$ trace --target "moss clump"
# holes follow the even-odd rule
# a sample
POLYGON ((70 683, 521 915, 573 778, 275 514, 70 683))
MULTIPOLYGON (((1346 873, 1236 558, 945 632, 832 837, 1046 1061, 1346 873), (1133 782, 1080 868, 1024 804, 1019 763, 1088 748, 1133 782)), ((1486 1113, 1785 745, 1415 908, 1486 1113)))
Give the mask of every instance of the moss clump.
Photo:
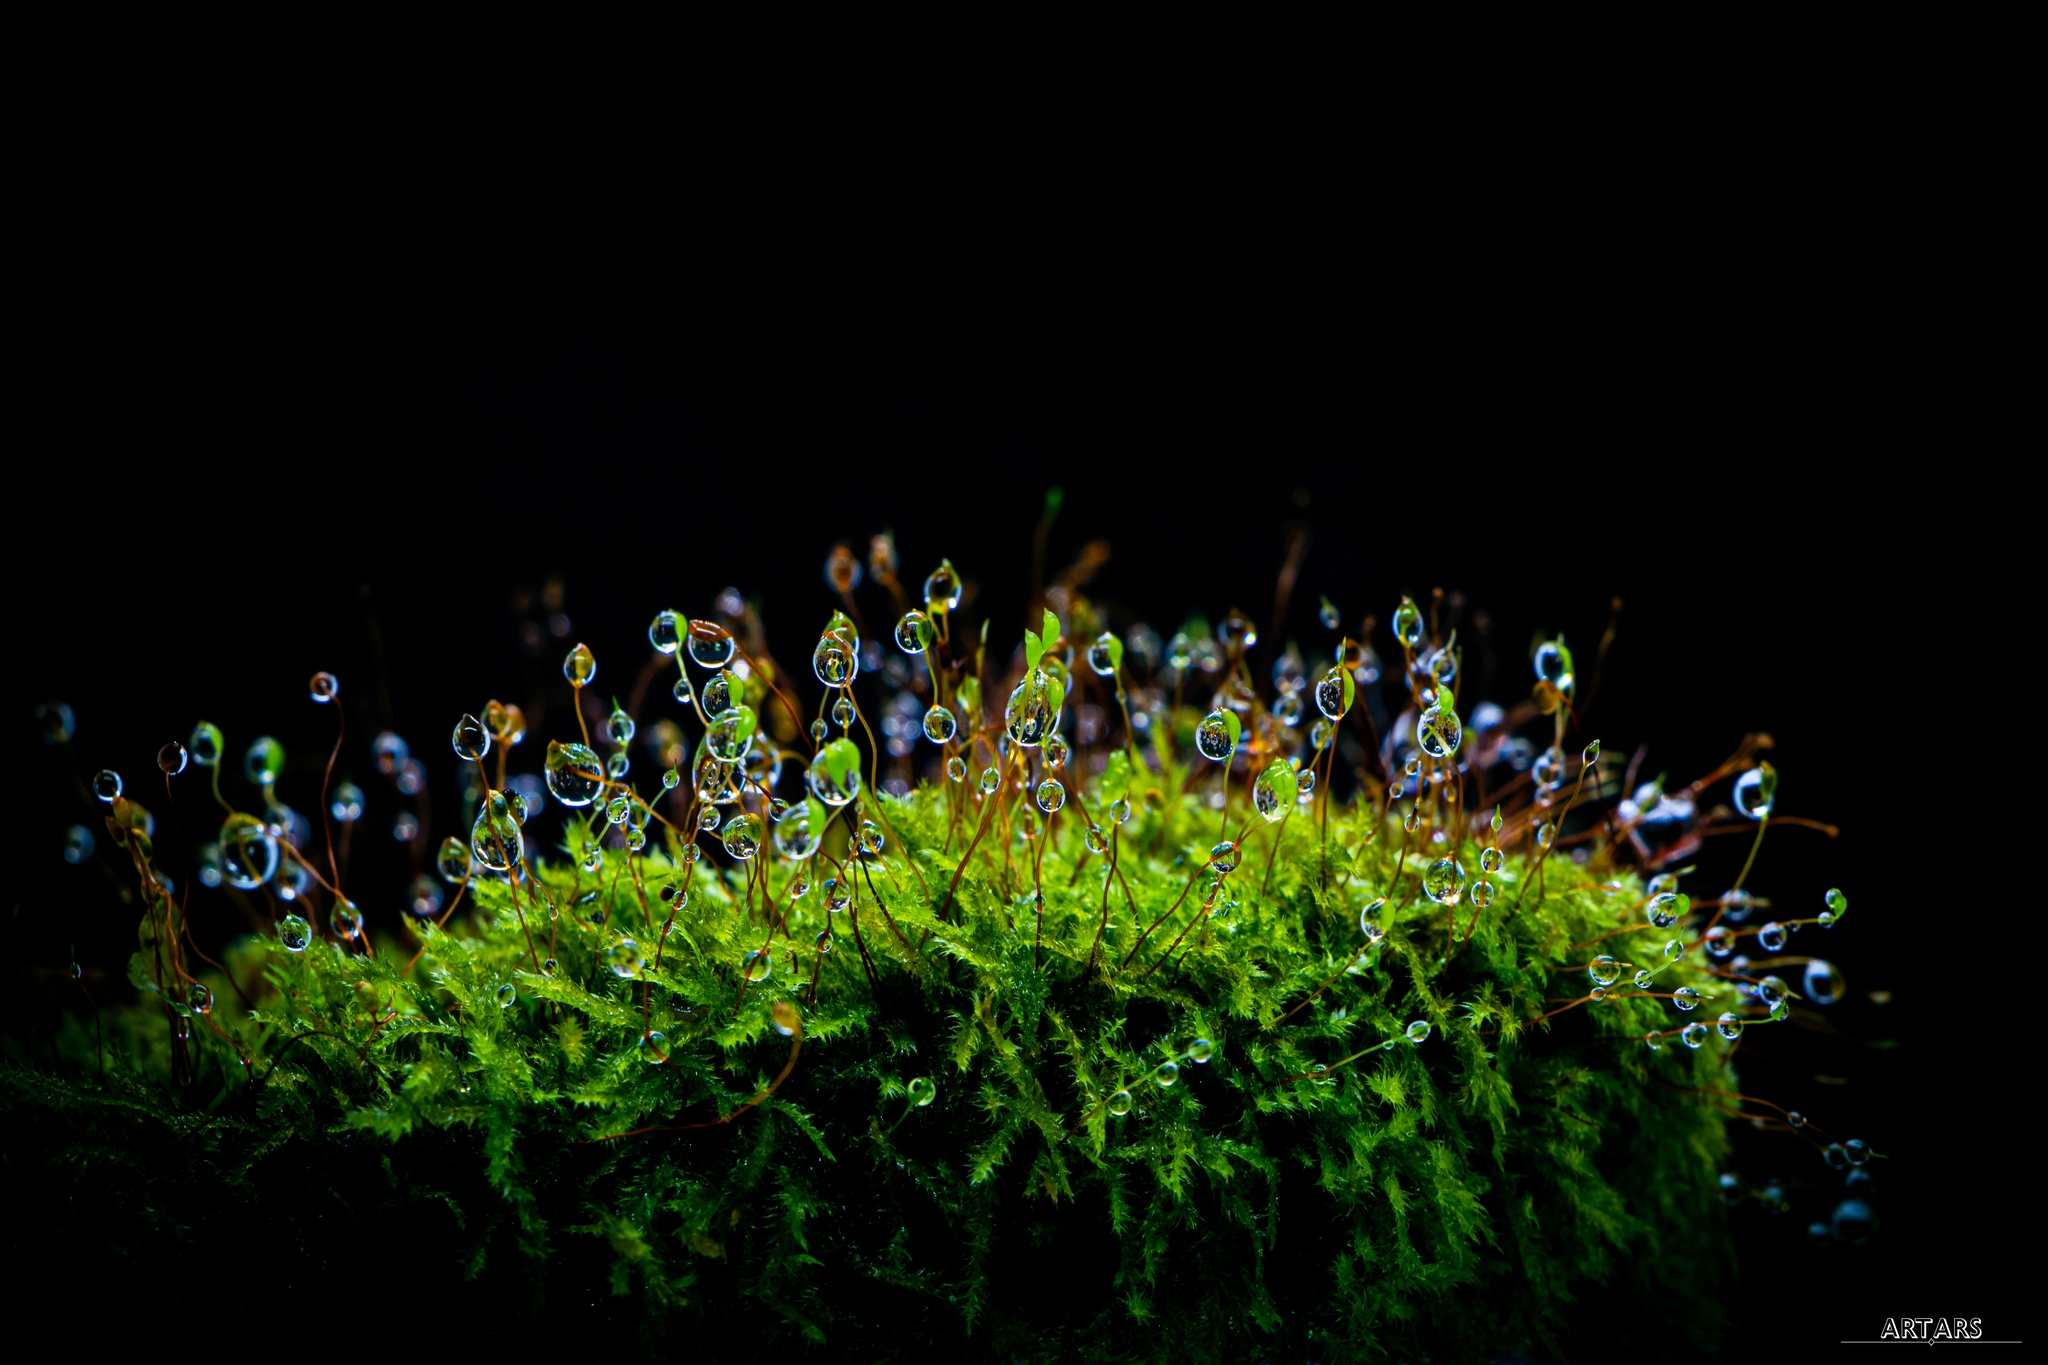
MULTIPOLYGON (((1012 746, 991 797, 945 779, 831 811, 800 805, 750 858, 696 857, 689 783, 676 822, 636 852, 595 843, 593 826, 571 824, 559 861, 528 856, 506 877, 471 876, 464 914, 425 934, 423 956, 319 936, 301 953, 252 937, 212 973, 209 1014, 164 976, 165 942, 146 935, 134 972, 146 1003, 106 1018, 115 1070, 106 1083, 7 1073, 15 1179, 43 1182, 44 1198, 107 1221, 137 1257, 254 1235, 316 1283, 347 1283, 375 1245, 421 1284, 475 1277, 513 1290, 493 1311, 580 1313, 593 1286, 618 1294, 649 1340, 812 1346, 844 1358, 910 1358, 936 1344, 999 1359, 1473 1359, 1559 1349, 1574 1296, 1622 1293, 1657 1304, 1665 1343, 1711 1344, 1727 1247, 1713 1185, 1726 1139, 1709 1091, 1736 1091, 1718 1038, 1699 1048, 1641 1042, 1682 1022, 1665 993, 1689 984, 1712 1001, 1727 986, 1690 950, 1647 989, 1587 1001, 1590 955, 1657 965, 1670 932, 1643 924, 1646 888, 1598 849, 1581 865, 1537 847, 1534 806, 1508 824, 1491 904, 1442 906, 1422 891, 1439 859, 1470 869, 1499 835, 1456 802, 1409 805, 1370 785, 1345 809, 1302 797, 1260 819, 1248 783, 1196 758, 1189 713, 1144 762, 1127 747, 1096 777, 1080 757, 1036 777, 1063 781, 1060 813, 1040 815, 1024 764, 1044 753, 1012 746), (818 848, 802 861, 777 856, 773 834, 812 816, 818 848), (174 1066, 183 1067, 181 1101, 156 1098, 174 1066), (1385 937, 1361 951, 1363 911, 1385 937)), ((159 900, 145 925, 175 926, 176 908, 159 900)), ((69 1040, 81 1060, 97 1049, 84 1025, 69 1040)))

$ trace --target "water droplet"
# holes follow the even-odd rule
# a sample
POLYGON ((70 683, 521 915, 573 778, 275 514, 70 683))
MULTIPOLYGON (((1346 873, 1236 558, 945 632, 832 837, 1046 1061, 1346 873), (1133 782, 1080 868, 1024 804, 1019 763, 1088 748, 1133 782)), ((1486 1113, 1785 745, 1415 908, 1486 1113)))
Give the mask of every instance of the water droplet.
POLYGON ((1877 1219, 1871 1205, 1860 1199, 1845 1199, 1838 1204, 1831 1215, 1830 1230, 1836 1240, 1852 1245, 1859 1245, 1868 1241, 1875 1230, 1877 1219))
POLYGON ((1424 874, 1423 887, 1426 895, 1438 904, 1452 905, 1458 902, 1465 878, 1461 868, 1454 859, 1444 858, 1432 863, 1424 874))
POLYGON ((607 954, 607 964, 616 975, 622 978, 635 977, 643 969, 644 955, 638 944, 630 938, 625 938, 612 945, 607 954))
POLYGON ((1676 961, 1682 956, 1686 948, 1682 941, 1674 939, 1667 941, 1663 948, 1663 953, 1668 961, 1676 961))
POLYGON ((1592 1001, 1597 1002, 1603 1001, 1608 998, 1608 987, 1596 985, 1590 989, 1589 997, 1592 1001))
POLYGON ((1321 596, 1318 614, 1319 620, 1324 627, 1331 630, 1338 629, 1341 617, 1338 610, 1327 596, 1321 596))
POLYGON ((1632 979, 1636 987, 1641 990, 1648 990, 1654 982, 1653 974, 1647 969, 1637 970, 1632 979))
POLYGON ((1127 798, 1121 797, 1111 804, 1110 811, 1111 818, 1119 825, 1126 823, 1132 816, 1132 807, 1127 798))
POLYGON ((1682 902, 1677 894, 1667 892, 1652 899, 1648 907, 1648 916, 1651 923, 1660 929, 1668 929, 1677 923, 1682 910, 1682 902))
POLYGON ((1042 667, 1030 670, 1011 693, 1005 708, 1005 724, 1010 739, 1023 747, 1035 747, 1056 731, 1059 720, 1059 711, 1055 704, 1053 681, 1042 667))
POLYGON ((1482 850, 1479 864, 1482 872, 1488 874, 1496 873, 1504 866, 1505 858, 1501 851, 1497 847, 1489 846, 1482 850))
MULTIPOLYGON (((794 814, 777 825, 773 837, 777 849, 786 859, 799 860, 811 857, 821 844, 822 816, 814 821, 813 812, 817 808, 808 804, 796 809, 794 814)), ((800 875, 791 897, 799 897, 809 888, 800 875)))
POLYGON ((996 768, 990 767, 985 770, 979 781, 979 788, 984 796, 993 795, 998 789, 1000 785, 1000 777, 996 768))
POLYGON ((1765 923, 1756 933, 1758 946, 1765 951, 1776 952, 1784 948, 1788 938, 1788 932, 1784 926, 1774 921, 1765 923))
POLYGON ((631 814, 632 808, 631 798, 621 794, 608 802, 605 808, 606 818, 610 824, 619 825, 626 823, 631 814))
POLYGON ((700 809, 697 820, 698 828, 702 831, 709 832, 717 829, 722 818, 716 807, 711 805, 706 805, 700 809))
POLYGON ((338 694, 338 682, 333 674, 325 671, 315 672, 309 682, 309 697, 316 703, 323 704, 333 701, 338 694))
POLYGON ((480 807, 471 835, 471 853, 479 865, 494 870, 507 870, 523 858, 523 842, 518 823, 513 817, 505 792, 492 792, 480 807))
POLYGON ((1721 912, 1722 918, 1732 923, 1744 922, 1754 911, 1754 898, 1751 892, 1741 889, 1727 891, 1721 898, 1722 902, 1721 912))
POLYGON ((1161 1064, 1153 1073, 1153 1078, 1156 1083, 1163 1088, 1172 1086, 1178 1080, 1179 1068, 1174 1062, 1169 1061, 1161 1064))
POLYGON ((464 713, 454 728, 451 739, 454 750, 458 757, 466 761, 479 761, 489 752, 492 737, 476 717, 464 713))
POLYGON ((183 773, 188 761, 188 752, 185 745, 174 740, 162 746, 157 757, 158 766, 168 776, 175 776, 183 773))
POLYGON ((598 846, 593 844, 586 849, 581 860, 581 866, 583 871, 591 873, 597 872, 602 862, 602 853, 598 846))
POLYGON ((1421 642, 1423 634, 1423 623, 1421 611, 1411 599, 1404 597, 1393 618, 1394 633, 1401 642, 1411 648, 1421 642))
POLYGON ((831 713, 834 722, 843 730, 849 728, 856 717, 856 709, 849 699, 843 697, 834 703, 831 713))
POLYGON ((1230 727, 1222 710, 1212 711, 1198 726, 1195 735, 1196 747, 1204 758, 1220 762, 1229 758, 1234 750, 1230 727))
POLYGON ((949 779, 956 783, 964 781, 967 773, 967 767, 965 761, 962 757, 956 755, 948 759, 946 766, 946 772, 949 779))
POLYGON ((1592 961, 1588 969, 1589 975, 1596 984, 1603 986, 1611 985, 1619 978, 1622 968, 1620 963, 1614 957, 1602 955, 1592 961))
POLYGON ((897 623, 894 632, 894 639, 899 649, 910 656, 924 653, 935 640, 935 631, 928 616, 924 612, 913 610, 906 613, 897 623))
POLYGON ((1369 944, 1376 944, 1384 937, 1384 931, 1376 920, 1386 904, 1385 898, 1376 898, 1361 911, 1359 921, 1361 931, 1369 944))
POLYGON ((1765 769, 1760 767, 1745 772, 1737 778, 1732 791, 1732 803, 1737 813, 1754 820, 1760 820, 1768 816, 1773 800, 1765 797, 1765 769))
POLYGON ((94 776, 91 786, 95 796, 102 801, 110 804, 122 794, 123 783, 119 774, 111 770, 102 770, 94 776))
POLYGON ((345 823, 353 823, 360 819, 364 810, 365 796, 361 789, 352 783, 343 782, 334 789, 330 805, 330 813, 335 820, 345 823))
POLYGON ((222 875, 229 884, 243 890, 253 889, 267 881, 275 874, 279 859, 278 841, 261 820, 254 816, 238 812, 227 817, 221 828, 219 839, 222 875))
POLYGON ((363 917, 358 907, 351 901, 344 898, 336 903, 330 913, 331 924, 336 933, 345 938, 354 939, 361 935, 363 927, 363 917))
POLYGON ((958 608, 962 593, 961 579, 949 560, 942 560, 941 565, 926 577, 923 587, 923 596, 927 607, 942 613, 958 608))
POLYGON ((1703 940, 1707 953, 1716 958, 1726 958, 1733 952, 1733 939, 1729 929, 1722 925, 1714 925, 1706 931, 1703 940))
POLYGON ((597 667, 594 655, 587 645, 579 643, 566 655, 562 667, 565 678, 576 686, 589 686, 594 679, 597 667))
POLYGON ((1790 987, 1778 976, 1765 976, 1756 985, 1755 990, 1756 998, 1768 1007, 1773 1007, 1788 996, 1790 987))
POLYGON ((885 844, 883 832, 873 821, 862 821, 858 836, 859 846, 863 854, 870 857, 879 855, 885 844))
POLYGON ((1235 869, 1239 864, 1241 853, 1239 845, 1232 841, 1226 840, 1213 846, 1210 851, 1208 867, 1217 874, 1227 874, 1235 869))
POLYGON ((1829 888, 1825 893, 1824 898, 1826 909, 1819 918, 1822 925, 1831 925, 1846 913, 1847 903, 1845 895, 1837 888, 1829 888))
POLYGON ((309 890, 313 884, 312 878, 303 866, 295 860, 286 859, 280 866, 274 876, 271 884, 275 895, 280 899, 288 902, 297 900, 309 890))
POLYGON ((1198 1064, 1206 1064, 1211 1058, 1213 1054, 1213 1045, 1206 1038, 1196 1038, 1190 1043, 1187 1054, 1190 1060, 1198 1064))
POLYGON ((1680 1032, 1680 1039, 1686 1047, 1696 1050, 1704 1044, 1708 1036, 1708 1029, 1704 1023, 1696 1021, 1685 1026, 1680 1032))
POLYGON ((623 745, 630 742, 636 732, 636 724, 632 718, 616 705, 606 721, 606 737, 611 743, 623 745))
MULTIPOLYGON (((91 857, 96 847, 96 842, 91 831, 82 825, 73 825, 67 830, 64 851, 65 861, 73 865, 80 865, 91 857)), ((216 867, 214 881, 210 885, 218 883, 218 871, 216 867)), ((205 871, 202 863, 201 880, 205 881, 205 871)))
POLYGON ((1816 958, 1810 960, 1806 967, 1801 993, 1812 1003, 1825 1006, 1836 1003, 1841 997, 1843 990, 1843 979, 1830 962, 1816 958))
POLYGON ((1730 1012, 1723 1012, 1716 1022, 1716 1029, 1724 1039, 1733 1040, 1738 1039, 1744 1026, 1740 1016, 1730 1012))
POLYGON ((687 650, 692 660, 705 669, 721 669, 735 656, 736 644, 730 632, 724 627, 714 622, 698 619, 690 619, 687 629, 687 650))
POLYGON ((734 858, 742 861, 751 860, 759 851, 763 830, 763 823, 759 814, 743 813, 726 824, 722 839, 727 853, 734 858))
POLYGON ((669 1052, 667 1040, 661 1032, 650 1030, 644 1034, 638 1045, 639 1055, 643 1063, 650 1065, 662 1065, 668 1060, 669 1052))
POLYGON ((1496 898, 1496 886, 1492 881, 1482 878, 1474 883, 1469 893, 1472 904, 1481 909, 1487 908, 1496 898))
POLYGON ((1121 1117, 1129 1112, 1133 1103, 1132 1097, 1127 1090, 1120 1090, 1110 1097, 1107 1106, 1111 1114, 1121 1117))
POLYGON ((278 923, 279 941, 287 950, 296 953, 305 951, 312 941, 311 927, 305 919, 293 914, 284 916, 278 923))
POLYGON ((956 732, 956 721, 950 710, 943 706, 935 705, 926 711, 922 721, 922 729, 927 739, 936 744, 942 744, 950 740, 956 732))
POLYGON ((1346 711, 1346 694, 1344 670, 1340 667, 1332 667, 1318 682, 1314 690, 1314 697, 1318 710, 1331 721, 1341 720, 1346 711))
POLYGON ((1099 854, 1105 852, 1108 846, 1107 838, 1099 825, 1092 823, 1087 828, 1084 838, 1087 847, 1092 853, 1099 854))
POLYGON ((844 687, 851 684, 859 669, 851 623, 835 616, 835 624, 821 635, 813 654, 814 674, 829 687, 844 687))
POLYGON ((1462 742, 1462 726, 1455 712, 1440 705, 1434 705, 1424 711, 1417 723, 1417 737, 1420 747, 1432 757, 1442 759, 1454 753, 1462 742))
POLYGON ((927 1107, 936 1099, 936 1085, 930 1078, 918 1077, 909 1081, 906 1087, 910 1098, 916 1107, 927 1107))
POLYGON ((1419 1045, 1428 1039, 1431 1032, 1431 1025, 1428 1021, 1418 1020, 1410 1023, 1406 1026, 1405 1035, 1409 1042, 1419 1045))
POLYGON ((1548 849, 1553 842, 1555 826, 1550 822, 1546 821, 1537 825, 1534 832, 1534 838, 1538 847, 1548 849))

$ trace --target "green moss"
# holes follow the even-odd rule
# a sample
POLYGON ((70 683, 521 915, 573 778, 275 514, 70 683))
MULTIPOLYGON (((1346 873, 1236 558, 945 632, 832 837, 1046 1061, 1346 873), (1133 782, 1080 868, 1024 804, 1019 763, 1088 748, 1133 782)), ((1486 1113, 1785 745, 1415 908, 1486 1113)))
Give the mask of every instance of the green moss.
MULTIPOLYGON (((89 1025, 67 1035, 79 1083, 12 1069, 1 1092, 24 1141, 10 1161, 99 1208, 137 1248, 174 1246, 224 1219, 299 1220, 321 1199, 347 1206, 353 1237, 388 1243, 414 1277, 528 1285, 515 1300, 536 1315, 592 1286, 634 1306, 647 1337, 702 1343, 741 1324, 751 1349, 809 1342, 841 1358, 908 1358, 931 1346, 972 1346, 971 1359, 1469 1359, 1563 1349, 1581 1299, 1654 1304, 1665 1342, 1712 1349, 1729 1251, 1712 1179, 1726 1150, 1724 1116, 1701 1090, 1737 1091, 1718 1038, 1698 1050, 1637 1040, 1685 1021, 1665 999, 1621 995, 1532 1022, 1585 990, 1591 952, 1653 965, 1668 932, 1643 928, 1574 948, 1642 917, 1643 888, 1619 868, 1512 852, 1490 908, 1447 910, 1421 896, 1417 839, 1373 805, 1258 822, 1237 778, 1228 825, 1250 824, 1238 866, 1204 910, 1205 865, 1222 817, 1179 792, 1186 774, 1169 755, 1164 770, 1137 774, 1137 816, 1116 831, 1117 879, 1083 839, 1114 793, 1078 783, 1041 849, 993 821, 962 870, 978 807, 970 783, 883 799, 886 848, 859 871, 822 960, 812 939, 829 922, 816 885, 771 932, 764 905, 785 912, 793 862, 679 863, 677 841, 580 872, 584 833, 522 889, 485 881, 408 977, 408 950, 390 941, 373 957, 245 939, 193 1030, 189 1083, 168 1100, 173 1052, 148 944, 137 966, 145 1003, 106 1015, 109 1080, 98 1082, 89 1025), (1360 956, 1360 910, 1382 895, 1385 942, 1360 956), (670 884, 690 891, 654 965, 670 884), (622 937, 645 950, 634 979, 609 968, 622 937), (772 974, 749 984, 741 962, 772 939, 772 974), (664 1035, 666 1061, 647 1061, 647 1030, 664 1035)), ((1712 1000, 1727 986, 1690 953, 1651 989, 1693 984, 1712 1000)), ((314 1237, 296 1252, 315 1273, 340 1275, 314 1237)))

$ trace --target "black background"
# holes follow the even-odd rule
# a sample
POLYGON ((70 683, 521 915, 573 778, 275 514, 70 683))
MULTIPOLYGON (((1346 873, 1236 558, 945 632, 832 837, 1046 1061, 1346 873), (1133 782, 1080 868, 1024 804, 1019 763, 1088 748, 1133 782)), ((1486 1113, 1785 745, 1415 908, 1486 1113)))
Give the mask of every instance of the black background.
MULTIPOLYGON (((831 544, 893 528, 908 583, 949 555, 975 588, 966 616, 1006 651, 1023 628, 1031 538, 1047 486, 1066 492, 1049 537, 1048 576, 1096 538, 1112 544, 1090 594, 1170 635, 1185 615, 1244 607, 1265 632, 1290 533, 1310 537, 1281 637, 1322 655, 1317 596, 1385 623, 1401 595, 1445 587, 1492 616, 1498 702, 1523 693, 1531 634, 1563 631, 1585 659, 1618 595, 1626 607, 1588 731, 1681 784, 1716 764, 1750 730, 1773 734, 1782 811, 1839 824, 1841 837, 1773 830, 1750 884, 1801 915, 1839 884, 1855 905, 1843 927, 1794 940, 1843 967, 1853 994, 1833 1014, 1852 1038, 1899 1040, 1893 1051, 1775 1028, 1745 1049, 1744 1086, 1878 1149, 1880 1236, 1864 1249, 1806 1245, 1804 1223, 1831 1207, 1837 1179, 1796 1139, 1739 1133, 1737 1170, 1795 1183, 1796 1215, 1737 1214, 1745 1276, 1730 1301, 1751 1349, 1823 1350, 1901 1315, 1981 1316, 1994 1336, 2024 1335, 1999 1185, 2027 1147, 2010 1111, 1981 1078, 2013 1039, 1961 1001, 1985 988, 1948 957, 1945 919, 1965 914, 1934 854, 1963 815, 1930 765, 1946 722, 1911 677, 1933 601, 1915 545, 1940 544, 1944 513, 1900 476, 1932 459, 1884 321, 1791 291, 1750 294, 1733 277, 1578 299, 1569 281, 1446 295, 1389 319, 1370 294, 1281 279, 1236 290, 997 288, 905 298, 886 278, 854 288, 730 279, 716 267, 539 281, 521 273, 340 263, 275 281, 236 271, 118 275, 36 315, 30 477, 15 480, 8 556, 16 645, 6 684, 15 798, 10 1031, 27 1038, 70 1002, 58 973, 71 950, 114 992, 133 923, 105 879, 58 856, 67 824, 98 822, 29 718, 34 702, 58 696, 76 707, 79 763, 116 768, 164 820, 152 755, 203 716, 227 730, 231 766, 256 733, 276 734, 292 759, 282 794, 310 815, 336 715, 305 698, 313 670, 337 673, 349 732, 340 765, 370 792, 350 885, 374 924, 395 921, 406 875, 366 746, 387 723, 428 763, 440 839, 457 800, 446 731, 492 695, 529 706, 574 639, 597 651, 602 689, 625 691, 644 658, 646 620, 665 605, 699 616, 727 583, 759 601, 777 651, 795 660, 833 605, 821 568, 831 544), (559 572, 573 629, 528 658, 513 603, 559 572), (391 710, 379 698, 371 619, 381 632, 391 710)), ((1742 839, 1712 840, 1687 888, 1712 893, 1740 864, 1742 839)), ((545 739, 574 729, 558 696, 512 766, 535 771, 545 739)), ((240 927, 224 902, 197 897, 201 935, 240 927)), ((211 803, 187 776, 175 806, 197 822, 211 803)), ((871 623, 891 615, 884 592, 862 588, 871 623)), ((642 725, 674 706, 657 688, 642 725)))

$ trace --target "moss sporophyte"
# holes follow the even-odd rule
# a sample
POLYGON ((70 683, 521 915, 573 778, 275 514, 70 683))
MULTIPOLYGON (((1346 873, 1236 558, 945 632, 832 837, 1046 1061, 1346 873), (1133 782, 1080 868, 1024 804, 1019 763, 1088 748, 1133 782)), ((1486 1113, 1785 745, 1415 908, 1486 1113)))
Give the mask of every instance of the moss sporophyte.
MULTIPOLYGON (((1875 1154, 1741 1088, 1731 1061, 1747 1032, 1834 1002, 1841 976, 1788 941, 1847 913, 1841 891, 1815 887, 1803 916, 1744 889, 1766 831, 1785 822, 1764 735, 1683 789, 1648 783, 1576 728, 1577 662, 1562 639, 1533 650, 1529 694, 1506 708, 1461 695, 1460 649, 1430 609, 1402 598, 1389 637, 1346 633, 1326 597, 1318 665, 1291 644, 1265 680, 1250 667, 1258 633, 1240 613, 1175 635, 1112 630, 1075 583, 1053 588, 1013 658, 999 628, 965 628, 958 571, 942 562, 913 601, 879 537, 868 576, 893 596, 898 621, 876 642, 856 618, 861 561, 842 545, 825 567, 832 608, 812 645, 777 655, 756 609, 728 591, 711 620, 659 611, 646 638, 676 682, 583 708, 605 652, 577 643, 562 662, 577 719, 531 736, 519 707, 448 708, 471 802, 432 875, 350 901, 335 846, 371 802, 324 771, 317 828, 278 799, 282 746, 258 739, 244 764, 261 804, 243 812, 219 793, 227 741, 205 722, 159 760, 185 826, 217 800, 220 828, 174 880, 137 784, 99 774, 105 830, 147 907, 128 974, 143 1003, 72 1026, 73 1091, 118 1086, 165 1124, 195 1105, 250 1134, 295 1132, 304 1164, 369 1145, 401 1171, 438 1133, 467 1147, 502 1206, 456 1258, 470 1271, 589 1234, 611 1249, 613 1288, 684 1324, 716 1322, 746 1301, 751 1342, 979 1341, 995 1356, 1226 1359, 1295 1341, 1321 1359, 1470 1358, 1554 1348, 1569 1298, 1623 1292, 1655 1299, 1674 1339, 1711 1341, 1727 1254, 1724 1203, 1754 1194, 1720 1180, 1730 1120, 1756 1124, 1844 1170, 1875 1154), (1713 831, 1755 827, 1748 864, 1715 895, 1680 890, 1681 865, 1713 831), (187 928, 192 896, 231 895, 271 927, 208 958, 187 928), (544 749, 539 775, 506 775, 519 746, 544 749)), ((421 780, 409 744, 385 733, 368 748, 405 825, 421 780)), ((1868 1230, 1849 1200, 1820 1229, 1850 1239, 1868 1230)), ((65 856, 92 858, 94 833, 75 827, 65 856)), ((46 733, 68 743, 70 712, 47 709, 46 733)), ((324 705, 343 685, 323 672, 309 690, 324 705)))

